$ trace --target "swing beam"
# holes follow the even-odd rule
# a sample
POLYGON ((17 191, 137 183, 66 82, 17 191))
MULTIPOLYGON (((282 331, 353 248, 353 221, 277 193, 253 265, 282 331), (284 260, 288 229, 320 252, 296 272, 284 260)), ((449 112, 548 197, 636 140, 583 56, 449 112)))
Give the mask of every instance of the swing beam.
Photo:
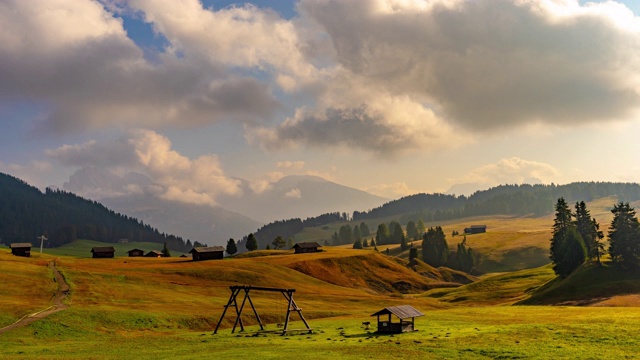
POLYGON ((240 286, 230 286, 231 294, 228 302, 225 306, 221 317, 213 333, 216 334, 229 308, 235 309, 236 316, 232 330, 233 334, 239 324, 240 331, 244 331, 244 325, 241 318, 241 315, 246 303, 248 302, 258 322, 261 331, 265 331, 263 323, 250 297, 250 290, 259 291, 280 292, 287 301, 288 305, 284 324, 283 326, 282 335, 292 331, 307 331, 312 334, 312 330, 302 314, 302 309, 298 307, 293 297, 295 289, 276 288, 245 285, 240 286), (307 329, 288 329, 290 317, 292 311, 297 312, 307 329), (244 290, 244 296, 238 308, 238 297, 244 290))

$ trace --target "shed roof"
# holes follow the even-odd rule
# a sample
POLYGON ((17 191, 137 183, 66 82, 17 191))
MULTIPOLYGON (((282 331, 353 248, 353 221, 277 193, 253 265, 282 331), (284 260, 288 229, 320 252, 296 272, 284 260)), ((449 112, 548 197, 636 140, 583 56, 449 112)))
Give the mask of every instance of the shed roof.
POLYGON ((32 247, 32 244, 30 243, 13 243, 8 246, 11 248, 19 248, 32 247))
POLYGON ((487 226, 485 225, 471 225, 470 228, 487 228, 487 226))
POLYGON ((115 251, 114 247, 93 247, 91 251, 93 253, 114 252, 116 252, 115 251))
POLYGON ((164 254, 160 251, 156 250, 151 250, 145 255, 150 255, 152 254, 156 256, 161 256, 164 254))
POLYGON ((136 249, 134 249, 127 251, 127 253, 136 252, 134 251, 144 252, 144 250, 135 248, 136 249))
POLYGON ((317 243, 318 242, 302 242, 294 245, 294 249, 295 247, 304 248, 317 248, 322 246, 317 243))
POLYGON ((425 315, 421 312, 409 305, 401 305, 397 306, 386 307, 370 316, 376 316, 386 314, 392 314, 396 316, 401 319, 417 317, 425 315))
POLYGON ((196 252, 199 253, 218 252, 224 252, 226 249, 224 247, 220 246, 212 246, 210 247, 195 247, 188 253, 192 253, 196 252))

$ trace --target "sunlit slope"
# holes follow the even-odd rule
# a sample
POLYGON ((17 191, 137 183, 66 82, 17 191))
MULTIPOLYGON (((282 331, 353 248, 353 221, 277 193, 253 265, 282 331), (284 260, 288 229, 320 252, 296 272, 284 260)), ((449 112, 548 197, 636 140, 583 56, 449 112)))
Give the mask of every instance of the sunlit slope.
MULTIPOLYGON (((487 232, 482 234, 466 235, 467 245, 472 248, 482 257, 478 265, 478 270, 483 273, 513 271, 538 267, 549 263, 549 244, 553 223, 554 213, 543 216, 517 216, 501 215, 467 218, 427 223, 426 227, 437 226, 442 226, 450 248, 455 249, 458 243, 462 242, 464 235, 452 236, 453 231, 463 234, 464 228, 478 224, 487 225, 487 232)), ((611 209, 618 200, 615 196, 596 199, 586 203, 592 215, 600 224, 600 229, 606 234, 612 218, 611 209)), ((346 223, 337 223, 317 228, 308 228, 304 230, 295 237, 297 241, 317 241, 321 244, 346 223)), ((397 245, 380 245, 379 250, 384 251, 389 248, 391 254, 404 258, 408 258, 408 251, 400 252, 397 245)), ((374 232, 378 223, 397 220, 397 218, 384 218, 366 221, 370 229, 374 232)), ((412 243, 417 247, 421 247, 421 239, 412 243)), ((640 202, 633 202, 632 206, 639 206, 640 202)), ((372 234, 368 239, 376 235, 372 234)))
POLYGON ((10 324, 24 316, 43 309, 49 306, 49 302, 56 289, 56 285, 51 272, 46 266, 49 261, 38 254, 29 258, 13 256, 8 248, 0 248, 0 327, 10 324))
POLYGON ((539 305, 537 304, 591 305, 607 302, 609 306, 622 305, 640 305, 640 299, 627 298, 627 300, 618 304, 613 299, 623 296, 640 295, 640 270, 625 270, 618 267, 612 266, 610 262, 606 262, 602 265, 591 263, 585 264, 564 279, 557 278, 534 291, 531 297, 523 300, 520 304, 539 305))
POLYGON ((424 294, 426 296, 438 299, 443 302, 467 306, 509 305, 528 298, 538 289, 556 277, 550 265, 547 265, 539 268, 529 269, 513 272, 487 275, 483 277, 476 282, 452 289, 435 289, 424 294))

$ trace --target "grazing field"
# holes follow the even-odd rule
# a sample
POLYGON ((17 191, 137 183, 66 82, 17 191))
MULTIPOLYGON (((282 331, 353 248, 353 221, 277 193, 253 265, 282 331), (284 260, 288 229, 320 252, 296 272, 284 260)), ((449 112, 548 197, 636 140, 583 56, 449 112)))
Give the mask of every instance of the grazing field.
MULTIPOLYGON (((496 217, 444 224, 446 234, 474 223, 488 224, 489 233, 467 236, 468 245, 487 253, 485 261, 496 269, 522 268, 522 270, 486 274, 476 278, 441 268, 435 269, 419 261, 413 262, 371 250, 352 250, 349 246, 327 247, 321 253, 295 254, 291 251, 257 251, 222 260, 195 262, 188 258, 130 258, 122 256, 132 247, 147 249, 141 244, 116 244, 119 257, 112 259, 89 259, 89 248, 106 244, 82 241, 28 258, 13 257, 7 248, 0 248, 0 328, 48 306, 57 286, 46 264, 54 260, 71 287, 67 309, 23 327, 0 334, 0 359, 247 359, 277 359, 289 357, 308 359, 418 358, 449 359, 544 359, 635 358, 640 351, 640 273, 622 273, 605 262, 603 266, 588 264, 564 280, 556 279, 549 265, 534 267, 537 257, 547 257, 551 218, 526 218, 496 217), (314 333, 257 333, 257 322, 249 310, 242 315, 248 331, 231 333, 235 317, 228 312, 217 335, 212 333, 231 294, 231 285, 250 285, 296 289, 295 298, 314 333), (385 307, 404 304, 415 307, 426 315, 415 319, 418 331, 391 336, 375 334, 376 320, 369 315, 385 307), (526 249, 540 249, 540 254, 526 249)), ((278 323, 283 323, 287 303, 279 293, 252 292, 251 297, 268 331, 279 331, 278 323)), ((604 217, 608 212, 604 202, 593 210, 604 217)), ((295 312, 290 328, 304 328, 295 312)), ((463 237, 448 237, 451 247, 463 237)), ((391 255, 404 255, 395 247, 390 248, 391 255)))
MULTIPOLYGON (((148 242, 112 243, 105 243, 89 240, 77 240, 73 242, 57 248, 45 248, 43 252, 55 256, 66 256, 86 258, 92 258, 91 248, 96 247, 112 246, 116 250, 115 255, 117 257, 127 256, 127 251, 137 248, 145 251, 145 253, 152 250, 162 251, 163 244, 148 242)), ((172 256, 179 256, 184 253, 171 251, 172 256)))

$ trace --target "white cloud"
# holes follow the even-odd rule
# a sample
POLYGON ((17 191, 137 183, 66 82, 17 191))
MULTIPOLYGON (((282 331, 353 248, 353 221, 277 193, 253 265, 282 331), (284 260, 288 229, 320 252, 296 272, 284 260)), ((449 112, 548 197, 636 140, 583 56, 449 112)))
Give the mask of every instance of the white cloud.
POLYGON ((290 190, 284 194, 285 198, 294 199, 300 199, 302 198, 302 194, 300 189, 296 188, 290 190))
POLYGON ((42 191, 47 186, 51 185, 48 179, 48 175, 51 174, 53 167, 51 163, 44 161, 34 160, 25 165, 12 163, 7 164, 0 161, 0 172, 9 174, 22 180, 33 186, 39 187, 42 191))
POLYGON ((501 159, 496 163, 483 165, 470 171, 462 177, 451 181, 458 184, 476 184, 478 188, 485 188, 501 184, 544 183, 551 183, 558 177, 559 171, 553 166, 549 164, 535 161, 526 160, 516 157, 501 159))
POLYGON ((394 182, 396 183, 374 185, 369 187, 364 188, 363 190, 372 194, 380 196, 386 198, 395 199, 406 196, 414 194, 419 193, 419 191, 415 189, 410 188, 405 182, 394 182))
POLYGON ((102 180, 95 182, 88 181, 96 171, 86 172, 87 167, 98 166, 104 171, 137 171, 146 175, 153 181, 155 195, 165 199, 190 203, 216 205, 215 197, 220 194, 231 195, 241 195, 240 182, 226 176, 217 156, 210 154, 191 159, 172 149, 172 145, 168 138, 150 130, 132 130, 126 139, 120 139, 110 142, 91 141, 81 145, 66 145, 47 152, 48 156, 67 166, 76 166, 87 173, 83 176, 77 173, 78 177, 72 185, 78 190, 91 191, 91 187, 119 191, 140 191, 135 185, 146 182, 130 176, 131 181, 125 181, 127 177, 117 177, 112 181, 101 174, 95 175, 102 180), (105 178, 108 184, 102 183, 105 178))

